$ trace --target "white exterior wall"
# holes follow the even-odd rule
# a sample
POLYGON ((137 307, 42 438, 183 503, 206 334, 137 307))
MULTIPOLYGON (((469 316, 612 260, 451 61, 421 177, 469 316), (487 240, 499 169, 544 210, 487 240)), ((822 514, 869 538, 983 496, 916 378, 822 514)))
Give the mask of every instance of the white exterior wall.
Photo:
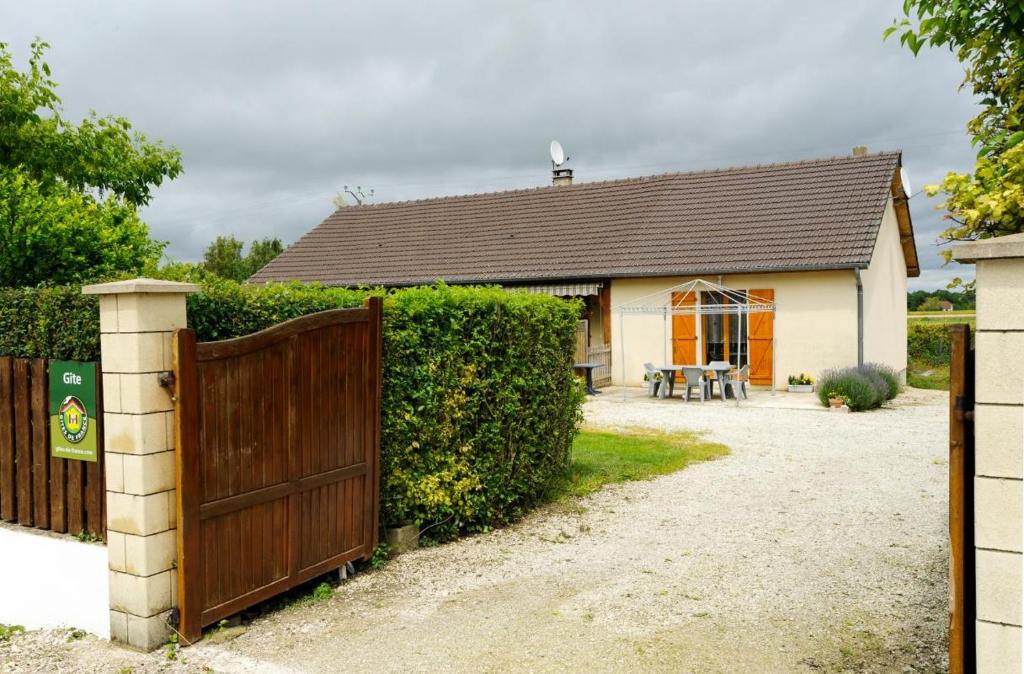
POLYGON ((0 524, 0 549, 3 559, 3 571, 0 575, 0 623, 21 625, 28 629, 71 627, 82 629, 104 638, 110 637, 108 592, 107 549, 103 544, 79 542, 66 536, 0 524))
POLYGON ((864 361, 886 364, 905 375, 907 364, 907 282, 906 265, 900 240, 898 224, 891 197, 885 211, 870 265, 862 274, 864 309, 864 361))
MULTIPOLYGON (((857 359, 857 302, 855 277, 851 270, 832 271, 730 275, 705 279, 736 289, 774 288, 776 308, 774 324, 777 387, 785 388, 787 375, 803 372, 814 377, 825 368, 856 365, 857 359)), ((622 320, 615 308, 621 304, 691 280, 694 277, 656 277, 650 278, 613 279, 611 283, 613 384, 623 383, 622 365, 625 361, 625 384, 638 386, 642 384, 644 362, 660 363, 671 358, 671 316, 666 323, 662 316, 627 314, 622 320), (625 357, 623 362, 621 346, 625 334, 625 357)))

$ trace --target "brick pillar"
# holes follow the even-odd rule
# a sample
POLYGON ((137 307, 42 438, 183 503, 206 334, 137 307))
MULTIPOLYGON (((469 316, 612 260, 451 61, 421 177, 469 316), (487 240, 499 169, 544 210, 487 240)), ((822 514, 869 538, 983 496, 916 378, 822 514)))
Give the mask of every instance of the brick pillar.
POLYGON ((964 244, 953 250, 956 261, 977 264, 976 366, 974 514, 977 605, 976 644, 978 673, 996 672, 1008 674, 1021 672, 1022 574, 1022 471, 1024 465, 1024 333, 1024 233, 964 244))
POLYGON ((109 560, 111 638, 139 649, 152 650, 165 643, 170 632, 165 620, 169 611, 177 605, 175 471, 173 405, 170 392, 160 386, 159 375, 172 369, 172 330, 186 327, 186 294, 199 289, 191 284, 144 279, 85 286, 82 293, 99 295, 104 408, 107 517, 107 540, 109 560))

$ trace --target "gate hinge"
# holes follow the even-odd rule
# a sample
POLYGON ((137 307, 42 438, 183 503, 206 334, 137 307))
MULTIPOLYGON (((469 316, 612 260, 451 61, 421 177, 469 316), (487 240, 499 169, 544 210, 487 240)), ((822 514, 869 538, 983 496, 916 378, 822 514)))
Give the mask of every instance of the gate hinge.
POLYGON ((956 419, 962 421, 973 421, 974 417, 974 401, 961 395, 956 395, 954 402, 954 411, 956 419))
POLYGON ((176 398, 174 395, 175 385, 176 379, 173 371, 166 371, 164 372, 158 373, 158 381, 160 386, 166 389, 171 393, 172 401, 176 402, 176 398))

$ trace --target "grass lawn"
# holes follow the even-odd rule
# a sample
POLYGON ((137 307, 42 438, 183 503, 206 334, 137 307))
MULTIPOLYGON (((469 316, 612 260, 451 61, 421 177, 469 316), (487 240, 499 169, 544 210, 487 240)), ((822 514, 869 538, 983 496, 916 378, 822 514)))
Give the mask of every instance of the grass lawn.
POLYGON ((908 385, 915 388, 949 390, 949 363, 937 366, 918 361, 911 361, 908 367, 907 380, 908 385))
POLYGON ((559 492, 563 495, 581 496, 594 492, 608 483, 647 479, 677 471, 693 463, 725 456, 730 451, 724 445, 705 441, 697 433, 663 433, 638 429, 627 432, 588 430, 581 431, 574 442, 570 474, 559 492))

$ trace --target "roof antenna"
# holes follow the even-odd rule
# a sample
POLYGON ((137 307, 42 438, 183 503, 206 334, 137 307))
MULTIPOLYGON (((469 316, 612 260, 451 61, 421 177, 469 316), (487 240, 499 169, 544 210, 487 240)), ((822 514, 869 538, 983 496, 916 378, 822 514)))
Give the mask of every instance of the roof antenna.
POLYGON ((554 186, 564 186, 571 185, 573 181, 573 170, 568 168, 561 168, 562 165, 571 158, 565 155, 563 147, 557 140, 553 140, 550 144, 549 151, 552 163, 552 182, 554 186))

